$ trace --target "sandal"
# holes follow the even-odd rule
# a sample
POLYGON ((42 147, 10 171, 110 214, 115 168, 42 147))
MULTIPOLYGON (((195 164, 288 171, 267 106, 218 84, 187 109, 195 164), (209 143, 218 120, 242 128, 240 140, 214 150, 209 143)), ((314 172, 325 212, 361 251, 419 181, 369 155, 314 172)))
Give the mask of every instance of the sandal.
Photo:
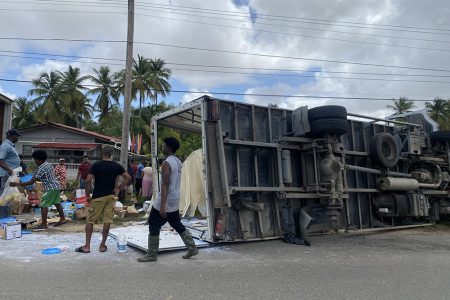
POLYGON ((106 252, 107 250, 108 249, 106 245, 103 247, 101 247, 99 248, 99 252, 106 252))
POLYGON ((67 223, 66 221, 59 221, 53 224, 54 227, 60 226, 67 223))
POLYGON ((35 231, 44 231, 48 229, 48 227, 43 225, 38 225, 34 227, 30 230, 35 231))
POLYGON ((83 250, 83 246, 79 246, 81 247, 77 247, 75 250, 75 252, 82 253, 90 253, 90 251, 87 251, 83 250))

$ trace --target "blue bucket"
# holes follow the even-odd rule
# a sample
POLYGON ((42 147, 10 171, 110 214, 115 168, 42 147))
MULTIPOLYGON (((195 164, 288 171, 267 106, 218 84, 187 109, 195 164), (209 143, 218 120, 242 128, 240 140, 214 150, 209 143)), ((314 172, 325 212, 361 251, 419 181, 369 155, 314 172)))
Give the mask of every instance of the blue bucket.
MULTIPOLYGON (((33 176, 32 174, 27 174, 21 177, 20 178, 20 182, 27 182, 31 180, 33 176)), ((28 190, 34 190, 34 184, 32 185, 26 186, 25 189, 28 190)))

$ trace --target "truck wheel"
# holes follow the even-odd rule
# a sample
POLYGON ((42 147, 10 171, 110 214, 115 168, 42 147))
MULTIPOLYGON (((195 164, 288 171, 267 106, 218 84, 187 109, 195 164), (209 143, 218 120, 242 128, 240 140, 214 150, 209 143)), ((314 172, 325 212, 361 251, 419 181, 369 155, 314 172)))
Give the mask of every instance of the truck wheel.
POLYGON ((331 118, 336 119, 347 119, 347 111, 345 107, 336 105, 324 105, 326 106, 321 106, 309 109, 308 112, 308 118, 310 122, 313 121, 321 119, 327 119, 331 118))
POLYGON ((310 122, 311 131, 308 134, 309 136, 314 137, 321 137, 327 134, 331 134, 342 135, 347 133, 350 131, 349 126, 347 120, 343 119, 333 118, 329 118, 325 119, 322 119, 311 121, 310 122))
POLYGON ((431 142, 434 143, 440 141, 449 141, 450 143, 450 131, 434 131, 436 132, 431 132, 429 135, 431 142))
POLYGON ((392 135, 388 133, 384 132, 383 133, 379 133, 372 137, 371 141, 370 152, 371 157, 375 160, 379 162, 384 166, 388 168, 395 167, 399 159, 399 149, 397 143, 392 135))

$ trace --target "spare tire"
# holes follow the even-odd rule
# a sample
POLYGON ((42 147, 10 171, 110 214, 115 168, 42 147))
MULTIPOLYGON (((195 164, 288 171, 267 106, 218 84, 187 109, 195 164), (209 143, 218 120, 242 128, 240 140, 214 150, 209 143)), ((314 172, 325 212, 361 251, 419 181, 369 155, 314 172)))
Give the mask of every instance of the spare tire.
POLYGON ((429 135, 429 137, 432 143, 442 141, 449 141, 450 143, 450 131, 434 131, 436 132, 431 132, 429 135))
POLYGON ((379 133, 372 137, 371 141, 370 150, 370 154, 372 158, 380 163, 387 168, 391 168, 397 165, 399 158, 399 150, 398 145, 393 136, 386 132, 382 132, 384 133, 379 133))
POLYGON ((310 125, 311 131, 307 134, 312 137, 321 137, 327 134, 331 134, 342 135, 348 133, 350 130, 347 120, 343 119, 333 118, 329 118, 325 119, 310 121, 310 125))
POLYGON ((315 120, 332 118, 335 119, 347 119, 347 111, 345 107, 336 105, 324 105, 326 106, 321 106, 312 108, 308 110, 308 118, 310 122, 315 120))

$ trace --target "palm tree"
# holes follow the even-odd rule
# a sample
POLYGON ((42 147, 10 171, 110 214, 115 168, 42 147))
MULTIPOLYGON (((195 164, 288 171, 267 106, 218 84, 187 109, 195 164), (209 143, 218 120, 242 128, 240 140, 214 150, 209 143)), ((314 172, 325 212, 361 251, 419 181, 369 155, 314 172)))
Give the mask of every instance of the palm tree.
POLYGON ((67 102, 70 110, 69 111, 68 119, 66 123, 75 123, 69 125, 74 125, 78 128, 82 127, 83 119, 90 118, 92 117, 92 107, 90 104, 88 99, 83 92, 86 88, 82 83, 90 77, 88 76, 80 76, 80 69, 76 67, 69 66, 68 70, 63 73, 58 71, 58 74, 62 77, 61 87, 61 91, 67 102))
MULTIPOLYGON (((155 101, 156 105, 158 102, 158 94, 164 97, 170 93, 171 86, 168 81, 171 77, 171 73, 170 69, 166 68, 164 60, 160 59, 147 59, 139 55, 138 54, 138 59, 133 61, 132 84, 132 97, 134 100, 139 92, 139 107, 141 111, 147 97, 155 101)), ((124 94, 125 71, 123 70, 115 74, 115 78, 119 90, 124 94)))
POLYGON ((151 87, 153 88, 153 92, 150 98, 154 100, 156 105, 158 104, 158 94, 164 97, 170 94, 171 86, 168 81, 171 76, 171 70, 166 67, 164 60, 160 59, 150 59, 149 61, 151 72, 151 87))
POLYGON ((394 115, 399 114, 400 114, 411 111, 411 109, 416 107, 413 101, 405 97, 400 97, 399 99, 395 99, 392 101, 394 101, 393 105, 388 105, 385 107, 394 110, 394 115))
MULTIPOLYGON (((162 102, 160 104, 156 105, 149 106, 142 109, 142 115, 138 118, 133 119, 133 122, 131 128, 131 133, 142 133, 143 136, 142 141, 142 149, 143 153, 151 153, 151 118, 160 113, 170 110, 175 107, 162 102)), ((174 131, 170 129, 166 128, 160 132, 158 138, 162 144, 162 137, 167 137, 174 133, 174 131), (162 131, 163 135, 160 135, 162 131)), ((137 109, 133 111, 133 114, 141 112, 137 109)))
POLYGON ((98 70, 94 69, 95 76, 89 76, 90 80, 94 83, 95 87, 89 90, 88 94, 96 94, 97 96, 95 103, 95 106, 100 113, 99 118, 100 121, 108 115, 112 108, 114 104, 118 104, 119 94, 115 81, 115 79, 118 75, 118 73, 112 75, 108 66, 101 66, 98 70))
POLYGON ((37 121, 46 122, 52 121, 55 122, 63 122, 67 116, 68 108, 68 104, 66 100, 62 95, 61 90, 62 77, 56 72, 52 71, 49 73, 42 73, 39 78, 31 80, 34 88, 29 90, 29 96, 37 96, 32 100, 33 105, 39 106, 36 112, 37 121))
POLYGON ((132 82, 133 90, 137 93, 139 93, 139 113, 141 117, 142 107, 145 101, 145 97, 152 97, 152 89, 151 91, 152 85, 151 68, 150 61, 142 56, 138 55, 138 60, 133 60, 133 73, 132 82))
POLYGON ((435 120, 439 125, 441 130, 446 130, 450 129, 449 121, 450 119, 450 101, 440 98, 436 98, 431 102, 427 102, 426 101, 425 106, 431 118, 435 120))
POLYGON ((30 126, 36 123, 34 111, 35 111, 35 107, 31 101, 24 97, 20 97, 14 100, 14 104, 12 109, 13 117, 12 123, 14 128, 22 128, 30 126))

